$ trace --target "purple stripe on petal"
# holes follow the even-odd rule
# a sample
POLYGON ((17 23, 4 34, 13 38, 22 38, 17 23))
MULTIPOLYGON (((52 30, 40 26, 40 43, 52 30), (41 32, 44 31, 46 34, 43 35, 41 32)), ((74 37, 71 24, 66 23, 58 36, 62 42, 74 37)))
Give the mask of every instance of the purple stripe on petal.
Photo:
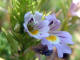
POLYGON ((53 15, 49 15, 44 18, 47 18, 45 19, 49 21, 50 31, 52 31, 57 30, 60 26, 60 21, 56 18, 55 14, 51 14, 53 15))
POLYGON ((52 31, 53 31, 57 30, 60 26, 60 21, 58 19, 57 22, 56 20, 50 29, 52 31))

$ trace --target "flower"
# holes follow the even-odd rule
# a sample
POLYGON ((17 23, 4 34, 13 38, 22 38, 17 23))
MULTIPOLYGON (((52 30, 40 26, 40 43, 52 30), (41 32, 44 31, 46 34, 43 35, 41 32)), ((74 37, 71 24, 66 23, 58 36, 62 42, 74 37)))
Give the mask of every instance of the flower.
POLYGON ((76 16, 80 17, 80 0, 72 0, 72 3, 70 7, 69 14, 73 15, 71 16, 76 16))
POLYGON ((71 48, 68 47, 67 44, 73 44, 72 39, 72 35, 71 37, 70 33, 63 31, 56 31, 60 26, 60 22, 57 18, 56 20, 55 14, 51 14, 53 15, 46 16, 46 20, 50 21, 49 22, 49 28, 50 26, 49 32, 49 36, 44 38, 42 38, 41 43, 43 45, 47 45, 48 49, 49 50, 53 50, 54 47, 56 47, 58 55, 58 57, 62 58, 64 53, 72 54, 71 53, 71 48))
POLYGON ((37 10, 35 13, 36 14, 32 14, 31 12, 26 13, 24 17, 24 25, 23 23, 25 31, 31 36, 37 39, 41 39, 42 37, 46 37, 50 35, 48 33, 49 29, 49 25, 48 27, 49 21, 45 20, 42 20, 42 16, 43 14, 38 12, 37 10))

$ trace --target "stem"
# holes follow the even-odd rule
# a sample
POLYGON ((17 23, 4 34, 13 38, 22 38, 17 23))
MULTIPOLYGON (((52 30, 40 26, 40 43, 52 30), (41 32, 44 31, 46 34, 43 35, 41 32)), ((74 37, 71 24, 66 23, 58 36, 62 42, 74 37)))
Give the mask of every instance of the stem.
POLYGON ((41 60, 40 54, 36 53, 36 57, 37 56, 39 60, 41 60))
POLYGON ((53 53, 51 56, 46 57, 47 59, 48 60, 59 60, 57 54, 56 50, 55 52, 54 50, 53 53))

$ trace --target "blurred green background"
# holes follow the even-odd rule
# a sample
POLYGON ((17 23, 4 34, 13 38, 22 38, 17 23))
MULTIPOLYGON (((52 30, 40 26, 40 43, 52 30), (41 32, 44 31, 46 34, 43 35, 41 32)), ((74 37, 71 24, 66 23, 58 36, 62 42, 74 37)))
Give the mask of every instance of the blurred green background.
MULTIPOLYGON (((62 23, 61 30, 65 30, 71 33, 73 37, 73 41, 76 43, 72 46, 71 46, 73 53, 72 51, 72 55, 70 55, 70 60, 80 60, 80 18, 76 17, 66 18, 67 16, 67 14, 71 4, 71 0, 38 0, 36 1, 40 2, 38 8, 39 9, 37 9, 34 7, 31 9, 35 10, 39 10, 40 11, 45 13, 43 14, 51 12, 52 11, 53 11, 57 14, 58 14, 57 18, 60 20, 61 20, 62 23)), ((10 16, 8 11, 8 7, 10 10, 9 6, 10 8, 12 4, 11 5, 11 0, 0 0, 0 60, 12 60, 9 58, 15 58, 11 56, 11 51, 10 46, 3 32, 2 31, 2 27, 6 29, 7 30, 5 31, 10 30, 10 16)), ((34 2, 33 2, 29 4, 34 4, 34 2)), ((36 2, 35 6, 37 4, 36 2)))

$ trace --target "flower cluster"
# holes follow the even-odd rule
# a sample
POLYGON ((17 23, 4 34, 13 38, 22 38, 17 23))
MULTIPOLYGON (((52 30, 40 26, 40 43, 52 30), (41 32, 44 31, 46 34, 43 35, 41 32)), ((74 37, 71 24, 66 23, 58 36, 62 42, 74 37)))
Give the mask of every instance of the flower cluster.
MULTIPOLYGON (((43 49, 42 53, 46 55, 46 53, 50 52, 51 54, 54 49, 54 47, 56 47, 58 55, 58 57, 62 58, 64 53, 72 54, 71 53, 71 48, 66 45, 69 44, 73 44, 72 40, 72 36, 70 35, 71 34, 65 31, 58 31, 57 29, 61 28, 60 27, 60 23, 61 25, 60 20, 57 19, 55 15, 56 14, 52 14, 44 17, 46 18, 43 20, 42 19, 43 14, 36 11, 33 15, 31 12, 26 13, 24 17, 24 25, 23 23, 25 31, 26 32, 32 37, 37 38, 35 39, 40 39, 41 41, 42 46, 47 46, 47 49, 49 49, 45 52, 46 49, 43 49)), ((49 53, 48 55, 50 55, 49 53)))

